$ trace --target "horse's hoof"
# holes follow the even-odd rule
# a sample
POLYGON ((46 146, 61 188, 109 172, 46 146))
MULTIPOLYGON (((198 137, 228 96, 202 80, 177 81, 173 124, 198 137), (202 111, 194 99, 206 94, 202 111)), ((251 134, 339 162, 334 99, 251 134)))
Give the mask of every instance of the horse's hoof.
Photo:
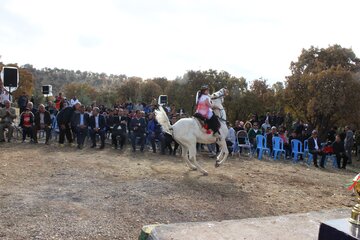
POLYGON ((208 176, 208 172, 204 172, 203 174, 204 176, 208 176))
POLYGON ((197 171, 197 168, 192 168, 189 170, 193 171, 197 171))
POLYGON ((216 160, 215 166, 216 168, 220 166, 219 162, 217 161, 216 160))

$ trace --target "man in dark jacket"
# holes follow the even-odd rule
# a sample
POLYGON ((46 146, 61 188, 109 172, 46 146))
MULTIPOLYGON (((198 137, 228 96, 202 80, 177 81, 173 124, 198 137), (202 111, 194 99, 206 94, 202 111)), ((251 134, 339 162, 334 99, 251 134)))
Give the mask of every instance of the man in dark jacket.
POLYGON ((78 149, 82 149, 83 148, 85 139, 88 133, 89 120, 89 116, 88 113, 85 113, 85 106, 83 105, 81 105, 78 111, 75 112, 72 119, 72 126, 75 130, 77 142, 77 147, 78 149))
POLYGON ((46 139, 45 144, 49 144, 49 142, 51 131, 51 127, 52 123, 50 114, 49 112, 45 110, 45 106, 42 104, 40 104, 39 107, 38 111, 35 113, 35 117, 33 131, 33 138, 35 143, 38 143, 37 138, 37 131, 41 130, 45 131, 46 137, 46 139))
POLYGON ((313 130, 312 132, 312 136, 308 139, 308 143, 309 151, 313 156, 313 160, 315 168, 316 167, 318 167, 317 161, 317 157, 318 155, 322 156, 320 164, 320 167, 324 168, 324 165, 326 154, 325 155, 321 148, 321 143, 318 138, 318 135, 317 130, 313 130))
POLYGON ((133 152, 137 151, 136 150, 136 139, 139 138, 140 140, 141 148, 140 146, 140 151, 143 152, 144 148, 145 139, 146 131, 146 122, 144 118, 140 116, 142 115, 141 114, 140 110, 136 110, 136 114, 134 118, 131 121, 130 125, 130 129, 132 132, 132 136, 131 134, 133 152))
POLYGON ((336 156, 337 164, 339 168, 341 168, 345 169, 346 167, 348 158, 345 151, 344 143, 341 139, 340 134, 336 135, 335 140, 332 145, 333 149, 333 152, 336 156), (342 157, 343 159, 343 164, 341 165, 340 166, 341 160, 342 157))
POLYGON ((118 145, 118 140, 120 144, 120 149, 122 149, 126 141, 127 128, 128 122, 128 116, 127 118, 125 111, 124 113, 124 109, 120 108, 118 112, 118 115, 115 115, 114 114, 112 122, 113 120, 112 136, 111 134, 112 140, 112 145, 113 143, 115 149, 117 149, 118 145))
POLYGON ((71 130, 71 122, 74 112, 79 109, 80 105, 80 103, 76 103, 73 107, 67 107, 63 109, 58 113, 57 117, 57 121, 59 128, 60 131, 59 136, 59 142, 60 146, 63 146, 65 139, 65 135, 70 145, 72 144, 73 140, 71 130))
POLYGON ((94 107, 92 114, 92 115, 89 120, 89 126, 90 136, 92 140, 92 144, 91 148, 95 148, 96 146, 96 134, 100 135, 101 143, 100 149, 104 149, 105 145, 106 124, 106 120, 104 116, 99 114, 100 111, 98 107, 94 107))
POLYGON ((27 97, 25 92, 24 91, 20 97, 19 96, 18 102, 18 106, 20 109, 20 114, 26 109, 28 101, 28 97, 27 97))

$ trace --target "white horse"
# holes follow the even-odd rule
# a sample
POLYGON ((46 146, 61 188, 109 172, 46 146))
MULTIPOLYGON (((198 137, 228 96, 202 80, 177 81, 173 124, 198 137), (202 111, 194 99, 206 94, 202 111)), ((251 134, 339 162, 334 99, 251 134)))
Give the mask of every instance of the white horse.
POLYGON ((227 158, 229 153, 225 139, 228 133, 228 129, 226 123, 226 114, 222 104, 224 97, 228 93, 227 89, 223 88, 211 95, 212 102, 212 106, 214 113, 219 119, 221 126, 219 130, 220 136, 215 137, 213 134, 207 134, 205 129, 201 125, 198 119, 194 118, 182 118, 173 125, 170 124, 168 117, 166 113, 161 106, 155 112, 156 118, 158 122, 162 127, 164 131, 173 136, 175 140, 182 148, 182 156, 185 160, 188 166, 193 170, 198 170, 205 175, 208 175, 208 172, 200 166, 196 160, 196 143, 211 144, 216 142, 219 146, 220 152, 215 163, 215 167, 219 167, 227 158))

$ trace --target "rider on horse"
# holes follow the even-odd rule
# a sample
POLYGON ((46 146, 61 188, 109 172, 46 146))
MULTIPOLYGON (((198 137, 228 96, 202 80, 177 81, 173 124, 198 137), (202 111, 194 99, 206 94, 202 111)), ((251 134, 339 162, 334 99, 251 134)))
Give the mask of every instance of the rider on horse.
POLYGON ((214 135, 217 133, 219 133, 220 123, 218 119, 213 112, 212 108, 211 99, 209 95, 209 89, 208 85, 203 85, 200 91, 198 91, 197 100, 197 105, 196 112, 194 116, 199 118, 203 120, 205 120, 205 122, 208 126, 208 128, 212 130, 214 135))

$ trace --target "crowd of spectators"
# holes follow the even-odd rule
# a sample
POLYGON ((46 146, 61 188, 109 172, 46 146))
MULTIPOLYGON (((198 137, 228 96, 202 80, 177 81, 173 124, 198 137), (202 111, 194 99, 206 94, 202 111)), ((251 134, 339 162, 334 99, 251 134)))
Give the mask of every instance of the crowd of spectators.
MULTIPOLYGON (((103 105, 97 105, 95 102, 89 106, 82 105, 75 95, 71 99, 67 99, 60 93, 55 97, 55 101, 48 101, 47 105, 39 104, 36 109, 24 92, 18 99, 17 103, 21 113, 18 117, 8 98, 3 101, 3 106, 0 110, 0 142, 5 142, 4 131, 8 128, 7 141, 11 141, 14 129, 16 129, 15 120, 19 117, 18 126, 22 133, 22 142, 26 142, 27 138, 33 143, 38 143, 38 134, 41 130, 45 136, 45 144, 50 144, 50 140, 57 138, 59 146, 64 146, 65 139, 69 145, 77 145, 77 149, 83 149, 87 138, 90 143, 90 148, 96 148, 98 141, 101 149, 105 149, 105 140, 109 139, 114 149, 123 149, 125 144, 129 143, 133 152, 137 151, 137 145, 141 153, 147 148, 155 153, 160 150, 162 154, 168 153, 175 155, 179 145, 173 140, 171 135, 164 133, 154 117, 153 109, 157 107, 156 98, 150 104, 128 102, 121 104, 116 104, 110 108, 103 105)), ((313 154, 314 166, 318 167, 317 156, 321 156, 320 167, 324 167, 324 156, 329 153, 326 147, 331 147, 331 153, 336 155, 338 166, 343 168, 352 163, 352 153, 355 136, 352 130, 347 126, 341 130, 335 127, 328 131, 326 139, 319 140, 316 131, 300 120, 294 121, 290 114, 272 113, 267 112, 264 116, 252 115, 249 120, 245 122, 236 119, 234 125, 228 123, 229 133, 226 139, 230 150, 233 154, 242 151, 238 146, 237 133, 242 130, 247 132, 249 141, 252 146, 252 151, 256 153, 256 136, 260 134, 265 136, 268 148, 272 149, 272 138, 276 136, 282 139, 287 158, 291 158, 291 140, 296 139, 303 143, 308 139, 309 145, 309 151, 313 154), (342 158, 344 163, 339 163, 342 158)), ((177 109, 174 105, 165 107, 171 121, 173 125, 178 119, 187 116, 183 108, 177 109)), ((216 153, 216 145, 208 145, 208 149, 212 154, 216 153)))
MULTIPOLYGON (((255 153, 257 148, 256 137, 257 135, 261 135, 265 136, 267 145, 271 153, 273 148, 272 143, 272 137, 281 137, 283 144, 286 158, 291 158, 291 141, 294 139, 301 141, 303 147, 307 139, 309 151, 312 155, 314 167, 325 167, 325 156, 333 154, 336 158, 338 167, 346 169, 346 165, 352 163, 352 152, 360 141, 355 141, 355 134, 348 125, 341 129, 334 126, 328 131, 326 137, 320 140, 316 129, 312 129, 309 125, 300 120, 294 120, 290 114, 283 115, 275 112, 273 114, 267 113, 265 116, 259 117, 255 114, 251 115, 250 120, 244 122, 237 119, 234 124, 235 125, 229 124, 229 133, 227 137, 228 145, 233 154, 243 151, 239 146, 239 142, 238 135, 239 131, 246 131, 248 135, 248 139, 252 147, 252 152, 255 153), (321 156, 320 164, 318 163, 317 156, 321 156)), ((303 155, 301 155, 299 159, 303 160, 303 155)), ((357 153, 357 148, 355 148, 355 153, 359 156, 357 153)))
MULTIPOLYGON (((29 142, 37 144, 39 132, 42 132, 45 136, 45 144, 50 144, 50 139, 57 139, 59 146, 63 147, 66 143, 71 146, 76 145, 78 149, 83 149, 86 142, 90 142, 89 147, 96 148, 99 141, 100 149, 104 149, 106 145, 105 142, 107 138, 114 149, 118 149, 122 150, 127 143, 129 143, 133 152, 138 150, 141 152, 148 149, 155 153, 158 151, 163 154, 167 154, 175 155, 179 145, 173 140, 172 136, 162 131, 161 127, 155 119, 153 109, 158 106, 155 100, 149 104, 128 102, 108 107, 94 103, 89 106, 82 105, 80 101, 74 95, 71 99, 67 99, 60 93, 55 97, 55 101, 49 101, 46 105, 40 104, 35 108, 33 103, 29 101, 24 92, 18 99, 17 103, 20 111, 19 116, 16 115, 15 108, 11 107, 9 99, 4 101, 4 108, 1 108, 0 115, 1 120, 0 125, 0 142, 5 142, 4 131, 8 129, 7 139, 8 143, 12 140, 13 132, 16 128, 22 132, 22 142, 29 142), (15 121, 18 117, 19 122, 17 127, 15 121)), ((177 109, 173 106, 164 106, 169 115, 170 122, 175 123, 178 119, 186 116, 184 109, 177 109)))

